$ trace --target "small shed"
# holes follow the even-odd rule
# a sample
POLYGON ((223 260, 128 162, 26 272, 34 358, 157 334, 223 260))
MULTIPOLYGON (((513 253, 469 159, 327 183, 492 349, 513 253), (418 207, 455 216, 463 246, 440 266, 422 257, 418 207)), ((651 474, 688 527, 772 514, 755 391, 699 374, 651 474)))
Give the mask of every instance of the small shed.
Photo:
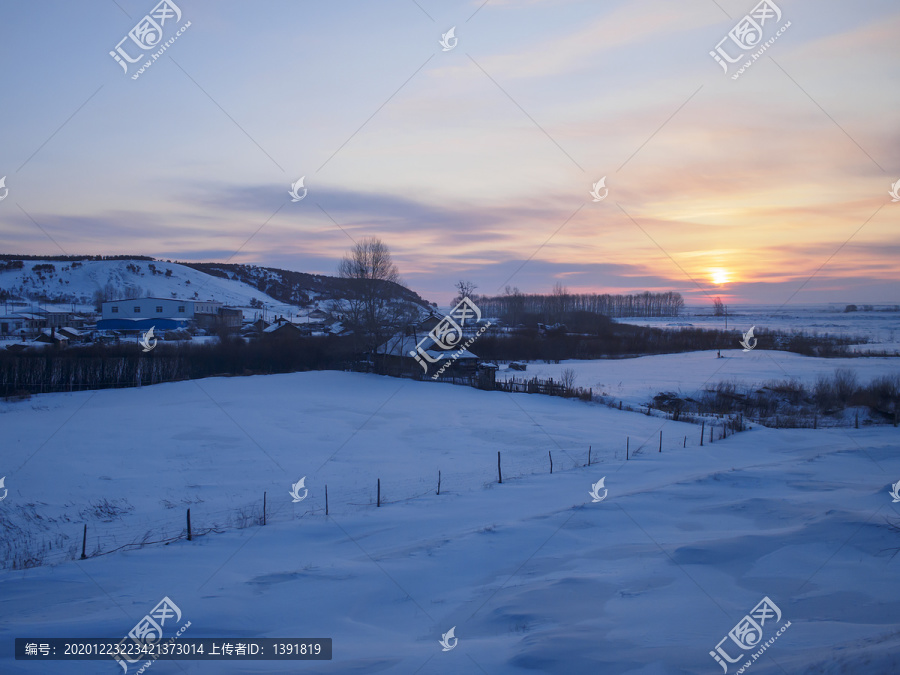
POLYGON ((284 321, 279 323, 273 324, 263 330, 261 335, 265 338, 274 339, 298 339, 304 336, 304 331, 296 325, 288 321, 284 321))
POLYGON ((83 333, 75 328, 64 326, 57 329, 57 333, 73 341, 83 341, 83 333))
POLYGON ((34 342, 53 344, 64 346, 70 341, 66 336, 57 332, 55 328, 44 328, 41 332, 35 339, 34 342))
POLYGON ((319 309, 315 309, 308 313, 305 317, 310 321, 324 321, 329 320, 333 318, 328 313, 323 311, 319 309))

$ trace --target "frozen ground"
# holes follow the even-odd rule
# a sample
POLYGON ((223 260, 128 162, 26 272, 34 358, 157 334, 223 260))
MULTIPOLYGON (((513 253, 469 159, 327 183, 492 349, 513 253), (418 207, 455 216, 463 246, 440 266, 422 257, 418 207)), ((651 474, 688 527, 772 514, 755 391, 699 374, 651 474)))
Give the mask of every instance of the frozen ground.
POLYGON ((514 371, 504 364, 497 375, 498 379, 526 379, 534 377, 559 380, 563 370, 572 369, 576 374, 575 386, 594 389, 593 393, 610 396, 634 407, 645 405, 659 392, 670 392, 695 397, 706 387, 714 387, 717 382, 735 380, 750 385, 761 385, 772 380, 795 379, 812 386, 819 376, 832 376, 837 368, 852 368, 862 384, 886 374, 900 373, 900 357, 820 358, 808 357, 788 352, 755 349, 748 352, 737 350, 723 350, 721 359, 714 350, 613 360, 565 360, 557 364, 527 362, 527 371, 514 371))
MULTIPOLYGON (((874 351, 900 354, 900 311, 869 311, 845 312, 846 304, 815 306, 791 306, 785 307, 744 305, 729 307, 728 328, 742 334, 752 326, 762 329, 792 331, 803 331, 810 334, 857 338, 865 338, 869 343, 856 345, 852 349, 862 352, 874 351)), ((616 320, 625 323, 675 329, 688 326, 712 329, 725 329, 725 318, 713 316, 710 307, 687 306, 678 318, 622 318, 616 320)), ((892 309, 896 306, 878 305, 872 308, 879 310, 892 309)))
MULTIPOLYGON (((900 476, 897 429, 749 431, 699 448, 697 427, 570 400, 348 373, 319 372, 287 375, 219 378, 125 390, 42 395, 21 402, 0 402, 7 498, 0 503, 0 515, 44 536, 63 532, 79 543, 82 523, 89 524, 88 551, 143 536, 148 527, 177 535, 190 505, 196 530, 267 496, 269 524, 31 569, 0 572, 0 670, 4 675, 121 673, 113 662, 54 662, 51 667, 12 660, 13 637, 123 637, 160 599, 169 595, 192 624, 185 637, 333 637, 333 662, 156 662, 149 673, 273 673, 708 674, 722 672, 708 652, 766 595, 782 609, 783 619, 792 625, 747 673, 893 673, 900 669, 900 559, 886 551, 900 542, 885 522, 900 515, 887 490, 900 476), (132 509, 108 524, 86 509, 101 500, 132 509), (454 625, 459 642, 454 651, 442 652, 437 640, 454 625), (295 504, 287 492, 304 475, 308 499, 295 504), (609 497, 594 504, 588 491, 604 475, 609 497), (376 477, 389 504, 374 508, 376 477), (502 452, 504 483, 496 484, 497 450, 502 452), (640 453, 624 462, 625 436, 640 453), (324 484, 328 485, 330 516, 324 516, 324 484), (584 468, 589 444, 596 465, 584 468), (553 452, 554 474, 549 476, 547 451, 553 452), (442 494, 433 493, 441 469, 442 494)), ((692 355, 682 355, 682 370, 693 371, 692 355)))

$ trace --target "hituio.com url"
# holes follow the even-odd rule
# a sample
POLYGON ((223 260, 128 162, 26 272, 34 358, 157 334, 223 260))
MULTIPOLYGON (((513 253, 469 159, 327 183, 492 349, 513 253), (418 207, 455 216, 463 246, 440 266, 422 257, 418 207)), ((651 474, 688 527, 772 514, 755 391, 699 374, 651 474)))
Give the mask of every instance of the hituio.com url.
POLYGON ((751 655, 751 659, 743 664, 741 668, 736 671, 736 675, 740 675, 746 671, 780 636, 792 623, 788 620, 776 633, 774 636, 764 643, 759 650, 751 655))
POLYGON ((789 21, 781 27, 772 38, 765 42, 761 48, 756 53, 752 54, 750 60, 746 61, 732 77, 731 79, 734 80, 738 79, 768 48, 791 26, 791 22, 789 21))
POLYGON ((187 21, 175 34, 172 38, 165 42, 159 50, 151 55, 151 59, 141 66, 131 79, 136 80, 171 46, 185 30, 191 26, 191 21, 187 21))

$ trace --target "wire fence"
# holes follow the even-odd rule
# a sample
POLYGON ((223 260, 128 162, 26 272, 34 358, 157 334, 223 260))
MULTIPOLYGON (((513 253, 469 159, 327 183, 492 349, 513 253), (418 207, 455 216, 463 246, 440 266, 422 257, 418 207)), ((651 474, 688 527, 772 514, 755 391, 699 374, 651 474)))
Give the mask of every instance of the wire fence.
POLYGON ((384 508, 418 499, 435 498, 447 494, 461 494, 492 485, 535 475, 575 471, 585 467, 631 460, 637 456, 698 446, 721 440, 743 429, 742 421, 737 418, 705 422, 690 436, 664 437, 661 430, 645 438, 604 438, 589 447, 548 443, 547 447, 507 450, 476 456, 465 468, 456 463, 450 471, 438 468, 426 475, 392 475, 389 470, 335 477, 332 483, 312 481, 297 495, 303 498, 294 503, 287 485, 236 506, 217 504, 190 497, 183 498, 180 504, 163 500, 164 512, 158 515, 138 514, 127 499, 93 501, 79 506, 76 514, 46 515, 45 504, 32 503, 16 505, 7 500, 0 512, 0 568, 23 569, 55 564, 248 528, 320 517, 350 515, 369 508, 384 508))
MULTIPOLYGON (((663 450, 662 432, 657 438, 612 440, 608 437, 586 448, 559 445, 557 438, 545 447, 521 447, 498 452, 496 456, 477 456, 465 467, 455 464, 449 472, 436 467, 427 475, 392 475, 387 472, 335 477, 331 485, 310 483, 301 501, 291 502, 286 487, 236 506, 223 507, 197 498, 182 497, 180 505, 163 499, 164 515, 135 514, 127 499, 98 500, 82 505, 76 514, 48 515, 35 503, 14 506, 8 501, 0 512, 0 568, 23 569, 54 564, 242 529, 321 516, 346 515, 370 507, 379 508, 441 494, 465 492, 492 484, 539 474, 569 471, 591 465, 630 460, 652 445, 654 450, 663 450)), ((494 383, 494 388, 511 392, 522 392, 569 397, 615 405, 592 395, 592 391, 571 387, 563 383, 535 378, 494 383)), ((682 418, 702 425, 690 445, 703 445, 744 429, 742 417, 718 418, 682 418)), ((441 382, 484 388, 484 377, 449 375, 442 377, 441 382)), ((688 447, 688 437, 666 440, 667 447, 688 447)), ((652 415, 670 417, 667 412, 652 410, 652 415)))

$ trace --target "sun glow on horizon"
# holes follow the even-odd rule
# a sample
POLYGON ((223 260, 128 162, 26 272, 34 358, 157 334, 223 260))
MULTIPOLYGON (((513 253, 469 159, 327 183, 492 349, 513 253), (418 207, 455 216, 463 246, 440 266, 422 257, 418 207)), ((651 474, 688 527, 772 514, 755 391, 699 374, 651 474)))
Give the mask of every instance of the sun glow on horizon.
POLYGON ((720 268, 714 268, 710 270, 710 277, 712 282, 717 285, 722 285, 728 283, 731 277, 731 273, 727 270, 720 268))

